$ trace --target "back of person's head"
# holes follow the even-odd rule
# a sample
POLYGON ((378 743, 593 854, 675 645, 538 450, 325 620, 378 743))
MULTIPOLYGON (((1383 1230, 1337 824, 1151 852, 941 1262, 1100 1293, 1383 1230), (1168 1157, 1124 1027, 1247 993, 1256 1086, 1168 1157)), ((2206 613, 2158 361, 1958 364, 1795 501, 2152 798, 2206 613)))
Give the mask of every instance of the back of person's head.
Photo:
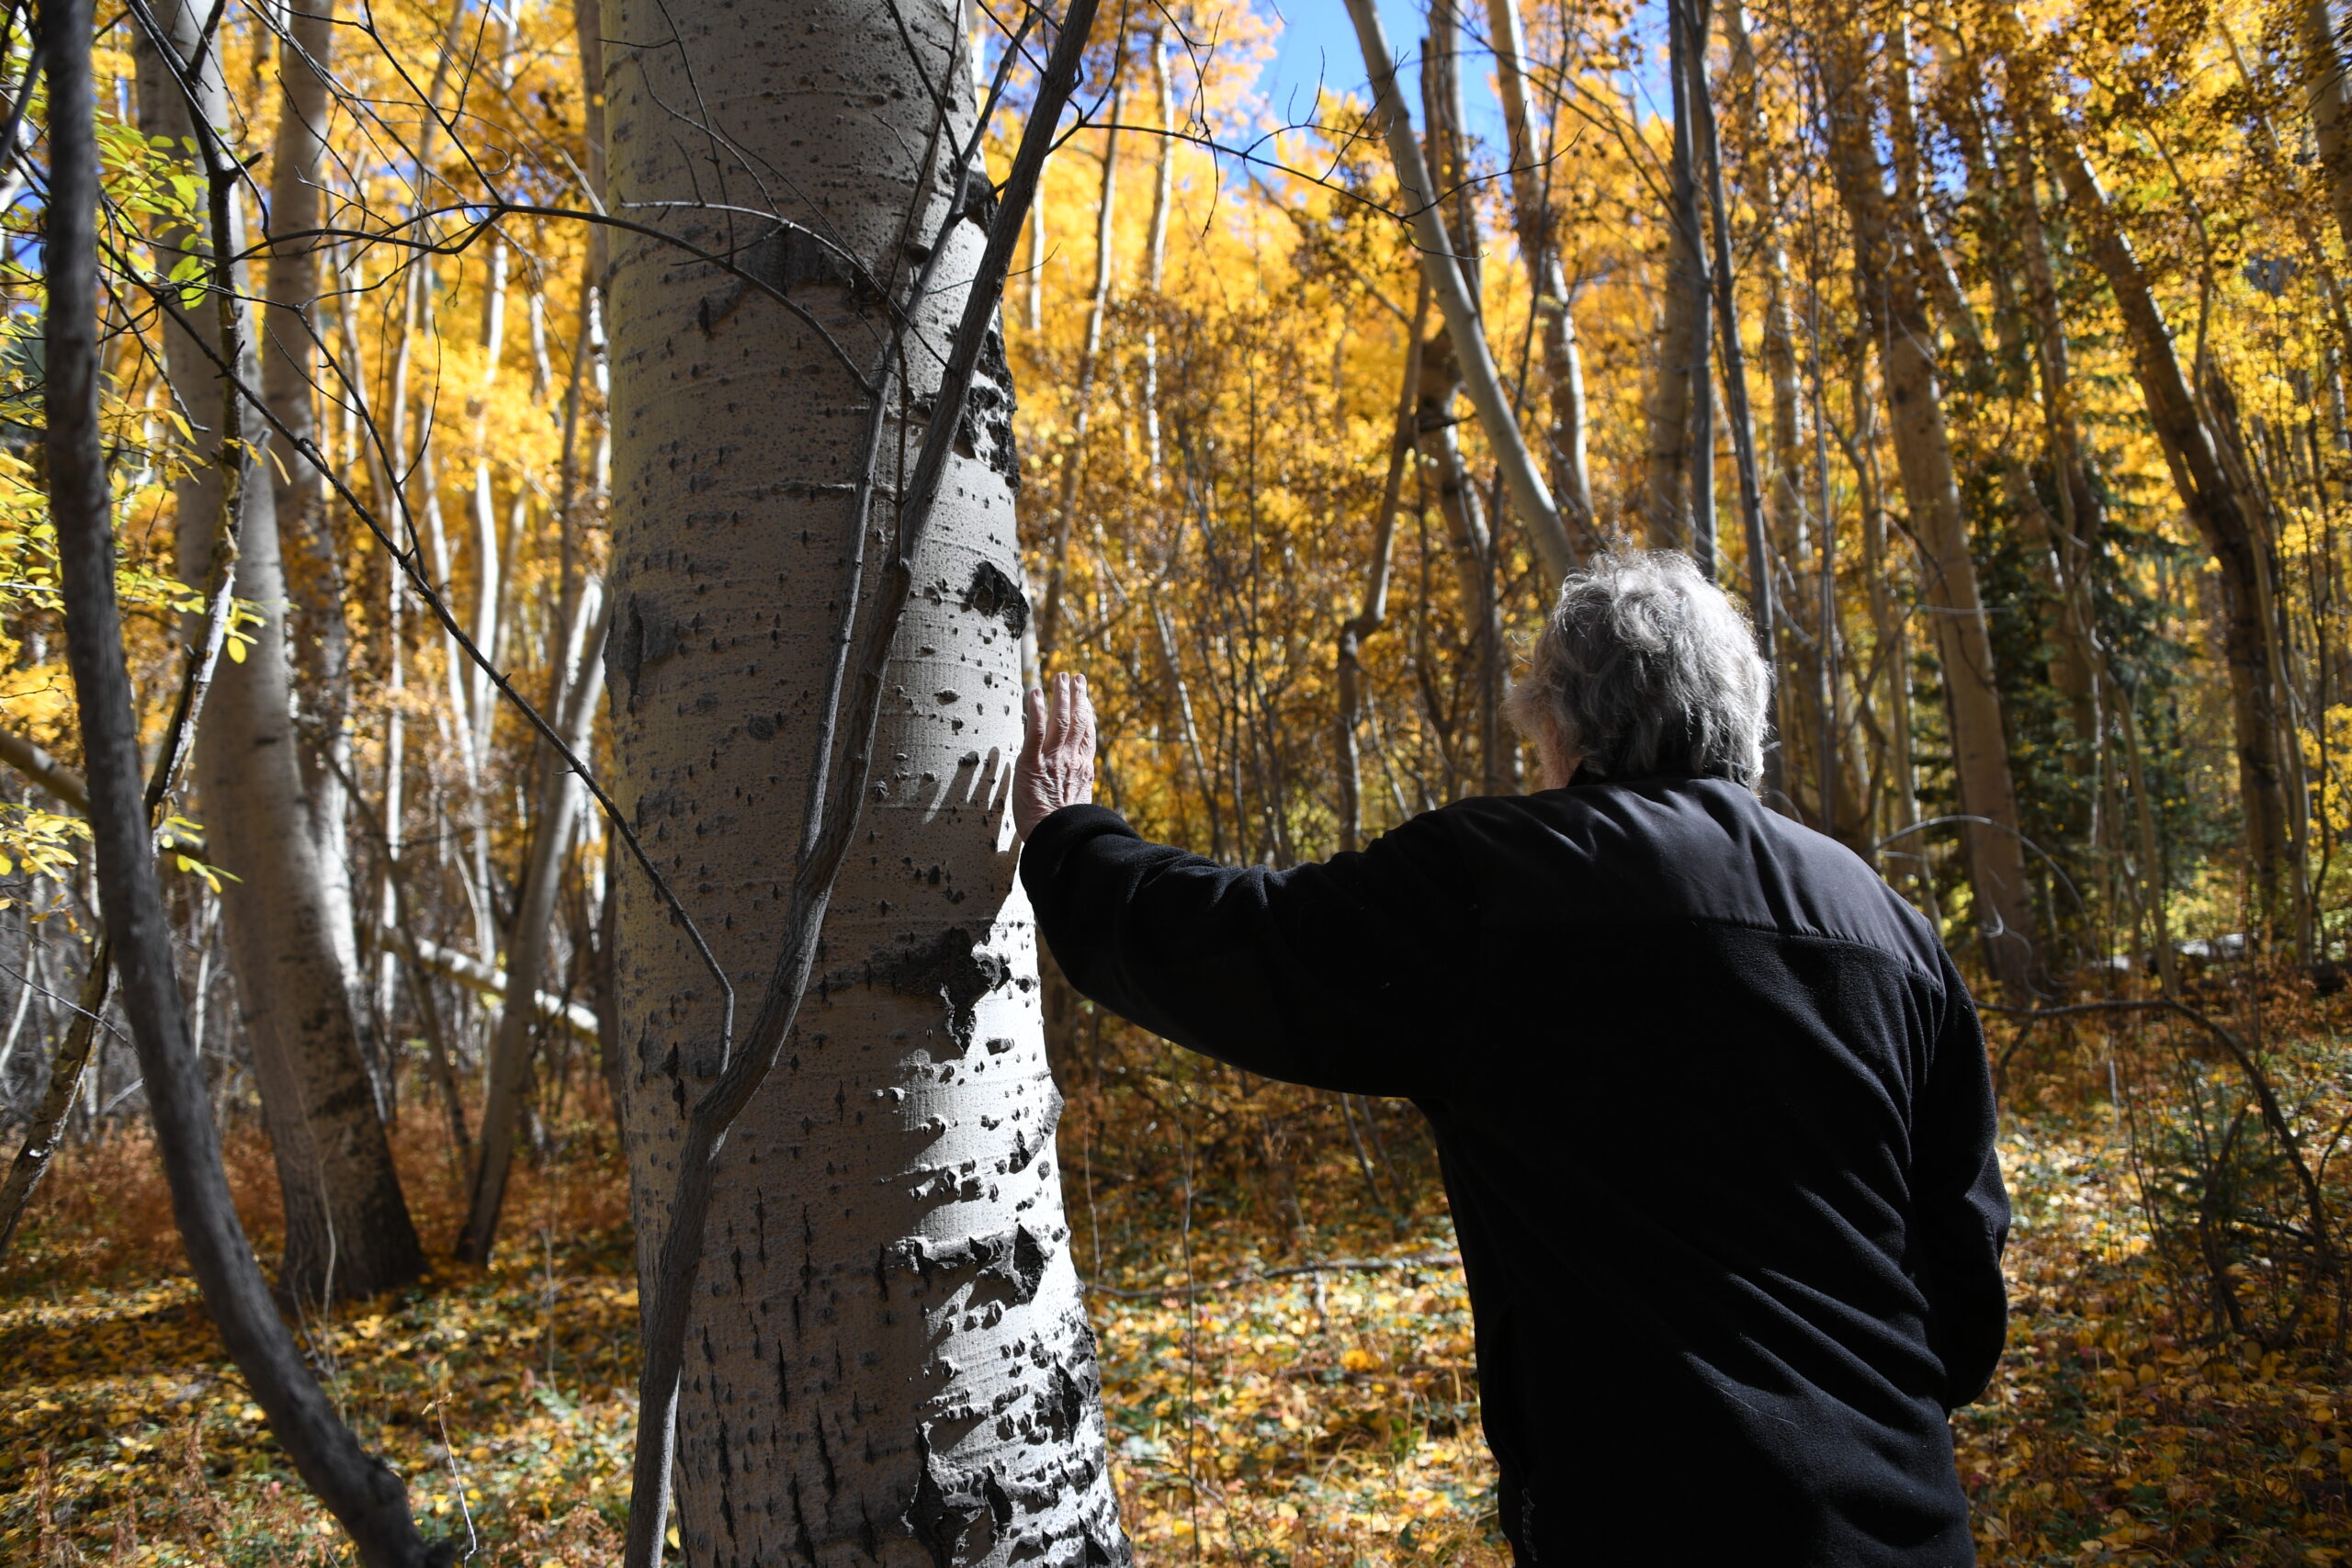
POLYGON ((1521 732, 1540 741, 1550 724, 1564 752, 1581 758, 1584 777, 1623 780, 1670 773, 1719 777, 1752 787, 1762 775, 1770 678, 1745 615, 1680 552, 1621 549, 1602 553, 1565 581, 1555 606, 1530 650, 1528 668, 1508 694, 1508 713, 1521 732))

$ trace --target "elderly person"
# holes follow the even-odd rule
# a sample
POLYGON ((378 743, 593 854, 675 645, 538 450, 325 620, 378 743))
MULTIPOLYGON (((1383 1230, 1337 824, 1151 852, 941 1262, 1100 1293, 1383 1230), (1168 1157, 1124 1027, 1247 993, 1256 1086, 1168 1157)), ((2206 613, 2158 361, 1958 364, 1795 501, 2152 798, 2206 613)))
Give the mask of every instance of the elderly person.
POLYGON ((2001 1255, 2007 1222, 1986 1059, 1970 996, 1931 928, 1849 850, 1766 809, 1758 798, 1770 679, 1741 614, 1681 555, 1611 553, 1567 580, 1509 708, 1540 755, 1544 789, 1528 796, 1469 799, 1408 820, 1362 852, 1283 872, 1226 865, 1144 840, 1091 797, 1093 724, 1082 682, 1060 676, 1052 713, 1035 693, 1012 803, 1039 929, 1079 991, 1170 1040, 1254 1073, 1332 1090, 1411 1098, 1433 1127, 1472 1300, 1485 1429, 1498 1465, 1501 1522, 1521 1563, 1951 1567, 1974 1561, 1947 1416, 1986 1386, 2005 1337, 2001 1255))

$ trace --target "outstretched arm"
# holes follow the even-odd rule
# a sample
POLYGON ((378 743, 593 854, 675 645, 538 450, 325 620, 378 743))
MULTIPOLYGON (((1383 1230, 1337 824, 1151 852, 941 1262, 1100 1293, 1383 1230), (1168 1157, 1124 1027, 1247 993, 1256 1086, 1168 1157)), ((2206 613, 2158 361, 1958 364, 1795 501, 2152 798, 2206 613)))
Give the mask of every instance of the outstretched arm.
POLYGON ((1091 804, 1092 724, 1081 685, 1059 677, 1052 707, 1031 696, 1031 734, 1014 779, 1013 811, 1025 842, 1021 874, 1053 954, 1080 992, 1163 1037, 1263 1076, 1343 1091, 1399 1095, 1432 1095, 1461 1080, 1462 1056, 1450 1043, 1475 1027, 1478 982, 1467 909, 1433 817, 1417 818, 1362 852, 1279 873, 1264 867, 1232 867, 1142 839, 1115 813, 1091 804))

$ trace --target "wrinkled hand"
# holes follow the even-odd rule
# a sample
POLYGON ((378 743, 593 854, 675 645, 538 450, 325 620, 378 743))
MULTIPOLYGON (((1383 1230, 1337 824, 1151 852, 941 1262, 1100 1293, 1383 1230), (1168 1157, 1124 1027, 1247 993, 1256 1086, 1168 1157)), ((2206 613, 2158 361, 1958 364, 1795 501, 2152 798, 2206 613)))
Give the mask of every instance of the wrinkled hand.
POLYGON ((1095 771, 1096 721, 1083 676, 1063 673, 1053 676, 1050 711, 1045 692, 1032 690, 1025 700, 1025 738, 1012 784, 1012 807, 1017 839, 1023 841, 1043 819, 1062 807, 1091 801, 1095 771))

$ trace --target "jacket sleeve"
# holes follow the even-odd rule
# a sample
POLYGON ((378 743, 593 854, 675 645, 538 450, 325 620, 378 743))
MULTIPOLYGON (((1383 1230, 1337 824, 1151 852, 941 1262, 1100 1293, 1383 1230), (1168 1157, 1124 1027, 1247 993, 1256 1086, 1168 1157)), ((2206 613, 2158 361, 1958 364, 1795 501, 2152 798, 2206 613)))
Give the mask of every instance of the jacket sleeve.
POLYGON ((1460 1067, 1450 1042, 1460 1040, 1476 986, 1470 919, 1436 813, 1413 819, 1362 852, 1283 872, 1227 865, 1142 839, 1114 811, 1087 805, 1062 808, 1042 822, 1024 846, 1020 870, 1046 943, 1076 989, 1118 1014, 1180 1044, 1266 1077, 1345 1092, 1403 1096, 1438 1093, 1460 1067))
POLYGON ((1996 1120, 1990 1073, 1981 1025, 1964 983, 1946 956, 1944 1017, 1914 1111, 1912 1273, 1928 1302, 1928 1340, 1947 1369, 1947 1407, 1956 1408, 1978 1398, 1991 1381, 2006 1339, 2007 1299, 2001 1264, 2011 1213, 1996 1151, 1996 1120))

